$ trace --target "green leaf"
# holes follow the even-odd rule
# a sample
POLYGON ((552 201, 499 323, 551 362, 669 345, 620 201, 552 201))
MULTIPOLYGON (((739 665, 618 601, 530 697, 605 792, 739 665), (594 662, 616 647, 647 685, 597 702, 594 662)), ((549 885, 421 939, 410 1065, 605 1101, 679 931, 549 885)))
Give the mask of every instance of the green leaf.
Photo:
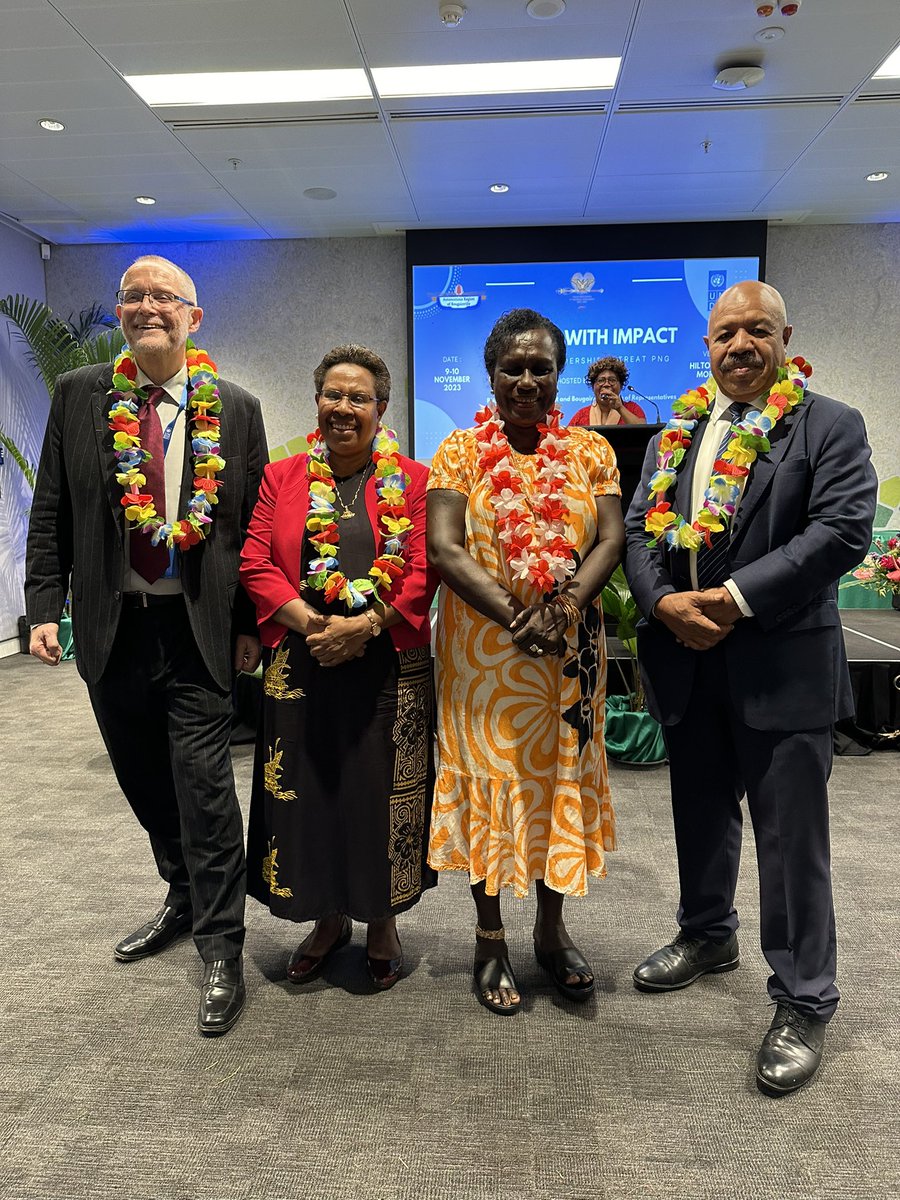
POLYGON ((52 395, 58 375, 85 364, 85 356, 80 346, 65 323, 57 318, 46 304, 17 294, 0 300, 0 315, 6 316, 14 325, 19 336, 28 345, 28 357, 47 388, 48 394, 52 395))

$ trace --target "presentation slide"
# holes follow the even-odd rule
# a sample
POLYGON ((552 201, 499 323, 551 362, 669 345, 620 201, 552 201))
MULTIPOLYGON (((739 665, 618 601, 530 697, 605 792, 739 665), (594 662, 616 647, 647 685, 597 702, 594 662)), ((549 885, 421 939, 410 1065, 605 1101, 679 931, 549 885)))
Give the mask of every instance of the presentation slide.
MULTIPOLYGON (((608 355, 619 357, 629 369, 629 383, 657 403, 663 421, 671 415, 671 402, 687 388, 705 380, 710 370, 703 340, 711 307, 726 288, 743 279, 760 277, 757 257, 701 259, 412 266, 414 441, 414 457, 429 462, 443 438, 456 428, 472 426, 475 411, 491 396, 483 361, 483 344, 497 317, 514 307, 532 307, 562 328, 567 342, 567 365, 559 381, 558 401, 565 423, 593 397, 583 379, 591 362, 608 355)), ((648 421, 656 420, 652 406, 625 390, 622 398, 636 401, 645 411, 648 421)))

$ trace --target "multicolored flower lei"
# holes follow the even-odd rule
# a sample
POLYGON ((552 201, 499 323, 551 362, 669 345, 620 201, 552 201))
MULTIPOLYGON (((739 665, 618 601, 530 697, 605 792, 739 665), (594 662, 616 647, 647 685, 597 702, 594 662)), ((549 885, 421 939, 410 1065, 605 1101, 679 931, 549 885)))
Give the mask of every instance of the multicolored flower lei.
POLYGON ((310 562, 307 573, 308 587, 324 591, 327 604, 341 598, 349 611, 366 609, 370 598, 379 599, 379 594, 389 591, 405 569, 405 544, 415 525, 406 514, 405 493, 410 477, 401 470, 398 458, 399 448, 395 433, 379 424, 373 443, 372 461, 375 469, 378 520, 383 540, 382 548, 365 578, 350 580, 339 570, 339 526, 335 506, 336 495, 327 447, 318 428, 309 438, 310 447, 307 464, 310 503, 305 524, 316 557, 310 562))
POLYGON ((673 415, 661 434, 657 459, 657 469, 649 481, 649 501, 658 501, 647 511, 644 528, 652 537, 647 544, 651 549, 663 541, 671 547, 696 551, 703 542, 710 547, 712 534, 723 531, 735 513, 741 490, 740 480, 748 474, 759 452, 770 450, 769 434, 783 415, 802 403, 812 367, 804 358, 798 356, 789 360, 784 368, 779 368, 776 382, 760 406, 746 409, 742 420, 731 426, 731 437, 720 457, 716 460, 696 519, 690 525, 680 514, 672 513, 670 503, 659 499, 675 482, 678 469, 688 451, 696 425, 709 416, 717 393, 716 381, 710 377, 704 386, 688 391, 673 403, 673 415))
POLYGON ((477 412, 475 437, 481 448, 479 467, 487 475, 491 488, 491 503, 496 513, 500 540, 504 543, 507 560, 515 578, 530 581, 539 592, 547 595, 575 572, 574 545, 565 534, 570 514, 565 497, 568 464, 567 431, 560 423, 562 413, 554 408, 548 415, 546 423, 538 425, 540 437, 536 450, 536 493, 532 498, 525 494, 521 478, 514 465, 511 448, 496 408, 490 404, 477 412))
POLYGON ((113 402, 108 414, 117 466, 116 480, 125 490, 121 501, 131 528, 150 534, 153 545, 163 542, 170 548, 177 545, 183 552, 206 537, 212 522, 212 506, 218 503, 217 490, 223 485, 216 477, 225 468, 225 460, 219 456, 219 438, 221 402, 217 386, 217 368, 206 352, 197 348, 188 339, 186 351, 188 382, 189 433, 192 448, 193 492, 184 517, 173 522, 165 522, 157 516, 153 495, 142 491, 147 479, 140 468, 153 456, 141 446, 138 409, 146 400, 149 388, 135 386, 138 367, 132 352, 127 346, 114 363, 111 395, 113 402))

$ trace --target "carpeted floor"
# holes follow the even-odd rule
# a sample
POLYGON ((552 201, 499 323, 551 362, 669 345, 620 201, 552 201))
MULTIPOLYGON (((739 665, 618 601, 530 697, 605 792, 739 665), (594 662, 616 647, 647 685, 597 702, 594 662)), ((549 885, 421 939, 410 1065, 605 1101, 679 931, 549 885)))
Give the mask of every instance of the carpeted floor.
MULTIPOLYGON (((372 994, 364 981, 364 929, 322 979, 302 991, 283 982, 285 961, 301 934, 249 902, 246 957, 249 1003, 240 1024, 224 1039, 202 1040, 195 1027, 200 965, 189 939, 146 961, 123 966, 112 959, 112 944, 155 911, 163 895, 145 840, 117 790, 74 664, 53 671, 20 656, 0 662, 0 691, 4 929, 0 1001, 0 1195, 6 1200, 266 1200, 373 1197, 377 1200, 781 1200, 879 1200, 900 1195, 900 1058, 897 1009, 900 818, 895 754, 837 760, 833 780, 834 869, 844 1003, 830 1030, 826 1059, 814 1086, 777 1101, 760 1096, 753 1081, 753 1057, 770 1018, 757 936, 756 885, 749 828, 740 891, 743 968, 668 996, 642 996, 629 981, 634 963, 671 935, 675 880, 666 771, 612 771, 622 847, 587 900, 570 905, 570 924, 599 975, 596 1001, 580 1008, 559 999, 529 954, 533 901, 506 903, 506 919, 526 1007, 513 1019, 497 1019, 477 1005, 470 990, 473 915, 464 878, 447 877, 401 923, 409 973, 390 994, 372 994)), ((251 750, 234 752, 242 802, 247 803, 251 750)))

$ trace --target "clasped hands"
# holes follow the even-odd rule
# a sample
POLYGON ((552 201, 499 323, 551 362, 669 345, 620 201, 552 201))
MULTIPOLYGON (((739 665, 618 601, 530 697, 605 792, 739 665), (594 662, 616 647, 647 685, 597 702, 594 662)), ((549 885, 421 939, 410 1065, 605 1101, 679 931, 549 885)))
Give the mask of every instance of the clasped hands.
POLYGON ((527 654, 535 659, 549 655, 559 655, 565 651, 565 636, 568 625, 567 615, 563 609, 553 604, 539 603, 522 608, 513 619, 509 627, 513 642, 527 654))
POLYGON ((372 626, 366 614, 354 616, 325 615, 306 605, 304 628, 299 631, 306 636, 306 644, 312 656, 324 667, 331 667, 343 664, 353 658, 364 656, 366 643, 374 636, 372 626))
POLYGON ((656 603, 654 614, 675 636, 679 643, 694 650, 708 650, 724 639, 731 631, 742 614, 730 592, 725 587, 716 587, 700 591, 675 592, 665 595, 656 603))

